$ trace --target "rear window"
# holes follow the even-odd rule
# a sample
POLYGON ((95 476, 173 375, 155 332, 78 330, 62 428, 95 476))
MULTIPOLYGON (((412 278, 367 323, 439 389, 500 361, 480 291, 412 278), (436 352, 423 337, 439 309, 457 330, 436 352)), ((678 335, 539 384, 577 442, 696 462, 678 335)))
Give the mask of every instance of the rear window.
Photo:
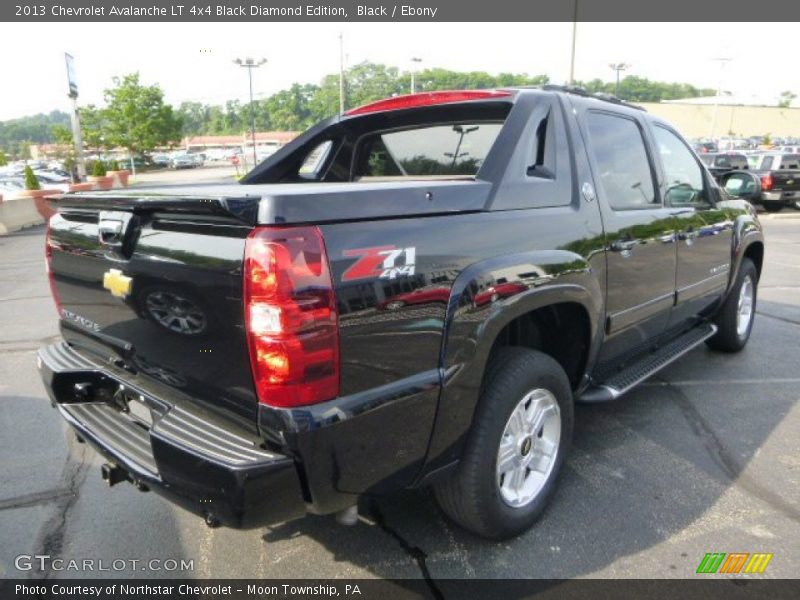
POLYGON ((783 155, 781 162, 781 169, 790 170, 796 170, 800 169, 800 155, 783 155))
POLYGON ((714 166, 719 168, 734 169, 748 169, 748 163, 747 158, 743 155, 718 155, 715 160, 714 166))
POLYGON ((473 122, 469 123, 451 123, 369 134, 359 144, 358 159, 354 174, 356 180, 418 178, 473 178, 478 172, 502 128, 502 122, 473 122))

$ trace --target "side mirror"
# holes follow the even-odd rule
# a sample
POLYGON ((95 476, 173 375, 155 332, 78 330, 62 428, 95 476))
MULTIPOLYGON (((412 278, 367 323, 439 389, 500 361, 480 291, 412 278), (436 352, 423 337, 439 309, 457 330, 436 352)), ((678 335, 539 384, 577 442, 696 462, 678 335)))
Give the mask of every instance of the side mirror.
POLYGON ((729 196, 742 199, 750 200, 756 197, 760 191, 760 182, 756 176, 750 173, 738 171, 726 174, 722 179, 720 183, 721 186, 729 196))

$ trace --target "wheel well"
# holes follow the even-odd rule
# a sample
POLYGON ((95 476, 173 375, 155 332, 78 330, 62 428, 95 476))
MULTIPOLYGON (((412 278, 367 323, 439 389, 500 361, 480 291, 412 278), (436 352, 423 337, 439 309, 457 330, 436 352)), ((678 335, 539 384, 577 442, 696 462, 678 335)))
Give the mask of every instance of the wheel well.
POLYGON ((537 309, 514 319, 501 330, 493 344, 492 353, 499 347, 516 346, 538 350, 554 358, 562 367, 566 373, 574 390, 579 386, 585 367, 591 339, 590 319, 586 309, 578 303, 560 303, 537 309))
POLYGON ((762 242, 754 242, 745 249, 744 256, 750 259, 755 264, 759 279, 761 274, 763 262, 764 248, 762 242))

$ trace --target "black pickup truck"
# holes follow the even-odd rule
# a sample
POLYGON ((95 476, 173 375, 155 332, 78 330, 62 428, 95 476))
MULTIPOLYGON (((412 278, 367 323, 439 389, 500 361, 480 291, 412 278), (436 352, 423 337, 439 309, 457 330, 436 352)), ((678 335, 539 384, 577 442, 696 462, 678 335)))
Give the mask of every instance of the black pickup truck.
POLYGON ((430 485, 447 515, 486 538, 512 537, 532 525, 550 499, 572 438, 574 401, 611 401, 697 345, 733 353, 743 348, 751 332, 764 249, 761 228, 752 205, 724 194, 681 136, 670 125, 632 106, 567 88, 425 93, 393 98, 357 108, 310 129, 262 163, 237 184, 156 187, 63 195, 49 224, 45 254, 64 341, 40 349, 38 364, 52 403, 80 437, 106 457, 101 472, 110 485, 124 480, 162 494, 217 526, 252 527, 316 513, 352 516, 359 497, 430 485))
POLYGON ((793 207, 800 210, 800 154, 788 154, 772 152, 767 152, 749 156, 750 170, 741 170, 737 165, 727 172, 718 174, 717 179, 722 188, 732 196, 745 199, 754 204, 760 205, 768 212, 779 212, 785 207, 793 207))

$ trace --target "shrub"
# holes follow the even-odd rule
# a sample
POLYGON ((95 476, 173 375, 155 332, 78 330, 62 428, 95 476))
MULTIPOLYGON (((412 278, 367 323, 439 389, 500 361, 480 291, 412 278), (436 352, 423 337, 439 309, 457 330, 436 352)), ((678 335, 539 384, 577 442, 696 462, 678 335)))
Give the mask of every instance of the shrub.
POLYGON ((30 166, 25 166, 24 171, 24 182, 26 190, 37 190, 41 189, 39 182, 30 166))
POLYGON ((96 177, 102 177, 107 174, 107 170, 102 160, 98 160, 94 163, 92 171, 92 175, 96 177))
POLYGON ((114 171, 119 171, 121 170, 119 162, 115 159, 111 161, 111 166, 109 170, 114 171))

